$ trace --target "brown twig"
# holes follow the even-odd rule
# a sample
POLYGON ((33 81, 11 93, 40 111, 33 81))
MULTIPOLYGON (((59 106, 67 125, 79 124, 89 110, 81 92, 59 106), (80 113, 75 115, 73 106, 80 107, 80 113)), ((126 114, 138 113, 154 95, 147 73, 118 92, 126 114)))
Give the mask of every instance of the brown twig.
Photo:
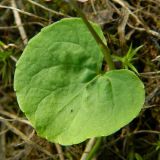
POLYGON ((31 126, 31 123, 29 121, 22 118, 20 118, 17 116, 6 111, 2 110, 1 109, 0 114, 8 117, 12 119, 9 120, 14 120, 15 121, 16 120, 20 122, 24 123, 31 126))
POLYGON ((140 73, 141 76, 147 76, 160 74, 160 71, 155 71, 153 72, 148 72, 140 73))
POLYGON ((46 26, 45 25, 39 22, 29 22, 27 23, 22 23, 19 25, 5 26, 0 26, 0 30, 7 30, 16 29, 20 26, 31 25, 38 25, 42 27, 46 26))
POLYGON ((0 139, 0 158, 3 160, 7 159, 6 158, 5 154, 6 156, 5 142, 6 144, 5 131, 4 133, 5 129, 4 131, 5 127, 5 126, 3 122, 0 122, 0 132, 1 130, 0 139), (2 135, 2 133, 3 133, 3 134, 2 135))
POLYGON ((157 32, 152 30, 143 28, 137 27, 134 26, 129 23, 126 24, 129 26, 129 27, 141 32, 147 32, 147 33, 152 35, 158 38, 159 40, 160 38, 160 33, 157 32))
POLYGON ((57 157, 57 155, 54 155, 52 154, 42 147, 29 139, 26 135, 19 130, 7 121, 3 120, 0 120, 5 123, 5 124, 11 131, 17 135, 27 143, 30 145, 31 145, 35 148, 36 148, 40 151, 52 158, 53 158, 53 159, 57 157))
POLYGON ((92 0, 90 0, 91 2, 92 9, 95 15, 96 13, 97 15, 97 12, 94 5, 94 1, 92 0))
POLYGON ((130 133, 134 135, 135 134, 145 133, 156 134, 160 135, 160 131, 152 130, 140 130, 136 131, 132 132, 134 133, 130 133))
POLYGON ((111 0, 114 1, 116 3, 117 3, 127 10, 132 17, 136 20, 137 24, 139 24, 143 25, 143 24, 139 18, 134 14, 126 4, 128 2, 124 2, 123 0, 111 0))
POLYGON ((54 14, 65 17, 71 17, 63 13, 55 11, 55 10, 48 8, 36 2, 31 0, 26 0, 29 2, 47 11, 54 14))
MULTIPOLYGON (((15 18, 15 22, 18 27, 19 32, 21 36, 24 46, 25 45, 29 42, 28 41, 27 35, 24 28, 22 24, 21 18, 17 10, 13 10, 14 18, 15 18)), ((11 5, 13 8, 17 8, 17 6, 15 0, 11 0, 11 5)))
POLYGON ((90 152, 94 145, 96 141, 96 138, 91 138, 88 142, 84 151, 80 159, 81 160, 86 160, 87 157, 89 152, 90 152))
POLYGON ((60 160, 65 160, 64 155, 63 157, 63 152, 62 148, 59 144, 55 143, 55 146, 57 150, 60 160))
POLYGON ((118 27, 118 31, 120 42, 121 47, 125 47, 124 46, 126 42, 125 33, 125 27, 126 27, 129 16, 129 13, 127 9, 125 8, 123 8, 122 11, 122 20, 119 26, 118 27))
POLYGON ((42 17, 40 17, 34 14, 24 11, 21 10, 13 7, 8 6, 0 5, 0 8, 9 9, 18 11, 18 12, 23 14, 29 16, 39 19, 49 22, 47 21, 50 21, 42 17))

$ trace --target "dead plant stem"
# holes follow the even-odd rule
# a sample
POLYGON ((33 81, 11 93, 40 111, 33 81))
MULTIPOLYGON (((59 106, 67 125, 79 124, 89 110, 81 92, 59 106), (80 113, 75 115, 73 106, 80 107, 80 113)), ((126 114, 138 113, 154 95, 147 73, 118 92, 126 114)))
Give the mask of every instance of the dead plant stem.
MULTIPOLYGON (((27 35, 24 28, 22 24, 21 18, 18 11, 17 10, 13 10, 14 18, 15 18, 15 22, 18 27, 19 32, 21 36, 22 40, 25 46, 28 42, 28 40, 27 35)), ((13 8, 17 8, 17 6, 15 0, 11 0, 11 5, 13 8)))

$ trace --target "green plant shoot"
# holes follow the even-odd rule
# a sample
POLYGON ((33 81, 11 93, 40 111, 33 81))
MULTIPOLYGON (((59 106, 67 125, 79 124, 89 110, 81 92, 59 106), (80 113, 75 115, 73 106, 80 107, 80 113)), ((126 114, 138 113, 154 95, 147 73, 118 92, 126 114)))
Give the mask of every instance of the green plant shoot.
POLYGON ((134 67, 132 63, 134 59, 134 57, 137 53, 143 46, 143 45, 140 46, 134 49, 132 48, 132 44, 131 44, 129 49, 126 55, 123 57, 118 56, 114 55, 113 58, 116 58, 114 59, 118 60, 122 62, 122 67, 126 69, 130 69, 129 68, 134 71, 134 72, 138 74, 138 72, 136 68, 134 67))

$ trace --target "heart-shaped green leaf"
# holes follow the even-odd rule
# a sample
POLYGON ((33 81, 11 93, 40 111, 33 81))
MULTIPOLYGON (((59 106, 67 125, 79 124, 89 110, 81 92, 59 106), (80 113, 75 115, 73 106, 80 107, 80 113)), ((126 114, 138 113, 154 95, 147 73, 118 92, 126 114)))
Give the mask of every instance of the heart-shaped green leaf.
MULTIPOLYGON (((20 107, 35 128, 39 135, 46 138, 50 141, 59 143, 65 145, 79 143, 88 138, 109 135, 118 130, 122 127, 130 122, 139 112, 144 102, 144 86, 137 76, 132 72, 128 70, 115 70, 102 74, 101 71, 103 56, 100 48, 81 19, 75 18, 71 18, 69 19, 64 19, 56 23, 45 28, 31 40, 18 61, 15 76, 15 83, 14 85, 20 107)), ((103 34, 99 26, 92 24, 94 28, 101 38, 104 40, 103 34)))

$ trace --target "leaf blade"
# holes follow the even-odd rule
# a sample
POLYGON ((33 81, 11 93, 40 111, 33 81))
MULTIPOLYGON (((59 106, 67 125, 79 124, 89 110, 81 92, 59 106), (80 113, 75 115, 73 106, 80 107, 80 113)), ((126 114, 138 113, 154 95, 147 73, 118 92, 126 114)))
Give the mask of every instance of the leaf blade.
MULTIPOLYGON (((103 57, 101 50, 81 19, 74 18, 76 19, 65 19, 44 29, 36 36, 31 40, 18 62, 15 74, 15 83, 14 85, 20 107, 37 131, 39 135, 46 138, 50 141, 59 143, 65 145, 79 143, 88 138, 108 135, 113 133, 131 121, 139 113, 144 101, 144 86, 137 76, 133 72, 126 70, 114 70, 101 75, 100 73, 103 57), (51 40, 47 42, 50 36, 51 40)), ((104 39, 102 32, 99 27, 93 24, 98 34, 104 39)))

